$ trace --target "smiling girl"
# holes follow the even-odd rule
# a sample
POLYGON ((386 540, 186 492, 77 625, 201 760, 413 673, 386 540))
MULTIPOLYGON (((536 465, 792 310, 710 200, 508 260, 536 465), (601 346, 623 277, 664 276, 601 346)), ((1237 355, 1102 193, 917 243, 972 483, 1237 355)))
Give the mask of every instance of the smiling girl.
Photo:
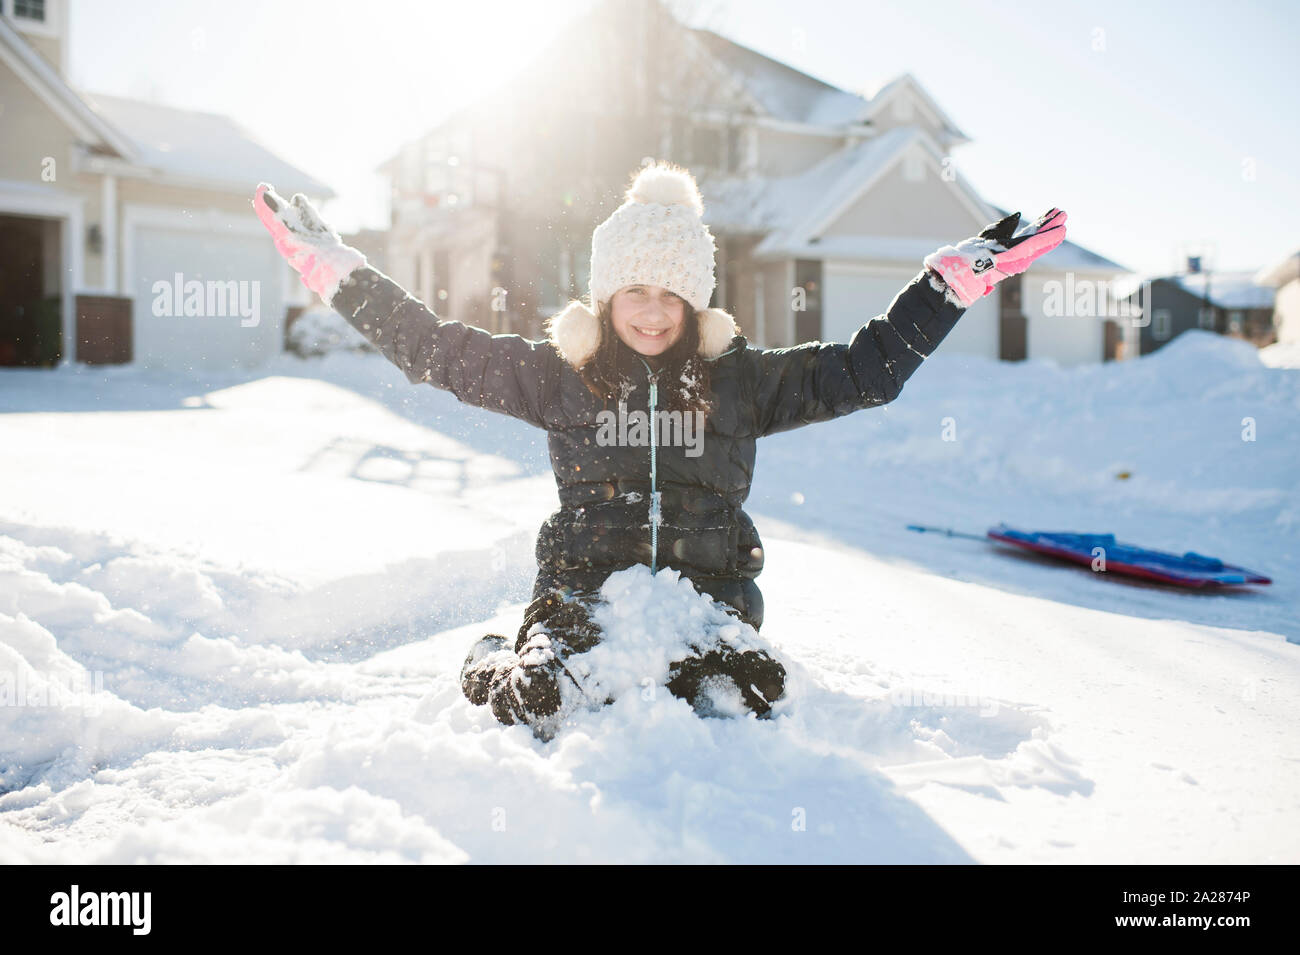
MULTIPOLYGON (((1066 215, 1056 208, 1017 233, 1018 212, 984 229, 978 236, 936 251, 881 315, 868 320, 847 343, 810 342, 771 350, 750 345, 729 313, 709 305, 715 286, 715 241, 703 220, 703 199, 689 171, 662 161, 637 171, 622 204, 593 234, 588 302, 575 300, 548 322, 545 341, 497 334, 440 317, 345 245, 301 194, 288 202, 262 183, 253 204, 280 252, 315 291, 415 382, 446 389, 468 404, 516 417, 545 430, 561 505, 541 526, 536 545, 538 569, 529 606, 515 640, 489 634, 471 649, 460 678, 469 701, 489 705, 500 722, 550 725, 587 698, 568 661, 598 645, 602 635, 590 612, 609 574, 642 563, 654 573, 672 569, 755 631, 763 624, 763 599, 755 580, 763 568, 763 545, 743 505, 751 487, 758 438, 889 403, 975 300, 1064 241, 1066 215), (652 422, 660 411, 702 412, 706 423, 698 455, 672 443, 610 443, 600 438, 602 414, 620 406, 643 411, 652 422)), ((766 717, 785 690, 785 668, 765 651, 718 645, 700 648, 673 664, 666 687, 694 705, 720 680, 730 682, 753 713, 766 717)))

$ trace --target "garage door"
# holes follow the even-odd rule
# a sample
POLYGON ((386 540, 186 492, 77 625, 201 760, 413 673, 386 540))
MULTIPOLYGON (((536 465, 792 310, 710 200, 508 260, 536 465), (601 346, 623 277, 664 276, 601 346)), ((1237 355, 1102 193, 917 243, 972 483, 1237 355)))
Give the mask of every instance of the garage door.
MULTIPOLYGON (((848 342, 861 326, 875 316, 885 313, 893 299, 920 269, 890 271, 862 266, 827 266, 824 270, 825 295, 822 339, 826 341, 848 342)), ((996 291, 968 309, 940 346, 945 354, 964 353, 997 359, 999 355, 998 297, 996 291)))
POLYGON ((135 361, 148 366, 177 368, 196 367, 207 368, 260 364, 281 350, 284 308, 282 283, 286 266, 265 235, 209 233, 150 225, 136 225, 133 234, 132 278, 135 361))

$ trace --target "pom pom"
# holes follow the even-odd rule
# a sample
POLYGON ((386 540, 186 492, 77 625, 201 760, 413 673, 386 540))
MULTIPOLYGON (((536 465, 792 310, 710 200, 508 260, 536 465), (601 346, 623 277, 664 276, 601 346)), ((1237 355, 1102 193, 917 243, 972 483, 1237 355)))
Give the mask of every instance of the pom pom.
POLYGON ((703 200, 696 181, 689 171, 675 164, 661 162, 642 168, 626 194, 629 201, 665 205, 683 205, 692 209, 696 215, 703 215, 703 200))

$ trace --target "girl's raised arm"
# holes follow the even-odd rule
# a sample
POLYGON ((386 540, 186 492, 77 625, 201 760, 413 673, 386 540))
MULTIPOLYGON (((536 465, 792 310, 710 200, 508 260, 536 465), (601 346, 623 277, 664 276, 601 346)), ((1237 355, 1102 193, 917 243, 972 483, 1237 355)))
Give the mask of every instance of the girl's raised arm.
POLYGON ((847 344, 811 342, 792 347, 755 350, 753 391, 760 436, 784 431, 894 401, 906 381, 952 329, 967 307, 989 292, 1002 278, 1025 271, 1034 260, 1055 248, 1064 240, 1066 214, 1055 208, 1017 234, 1018 212, 985 228, 977 237, 940 249, 925 259, 925 268, 901 290, 884 314, 865 323, 847 344))
POLYGON ((345 245, 301 193, 286 201, 267 184, 260 184, 253 200, 255 211, 272 236, 279 252, 300 275, 304 284, 352 324, 414 383, 425 382, 454 394, 462 402, 517 417, 544 429, 543 399, 549 377, 560 373, 558 357, 548 342, 527 340, 517 335, 495 334, 454 320, 444 320, 383 273, 369 266, 360 252, 345 245))

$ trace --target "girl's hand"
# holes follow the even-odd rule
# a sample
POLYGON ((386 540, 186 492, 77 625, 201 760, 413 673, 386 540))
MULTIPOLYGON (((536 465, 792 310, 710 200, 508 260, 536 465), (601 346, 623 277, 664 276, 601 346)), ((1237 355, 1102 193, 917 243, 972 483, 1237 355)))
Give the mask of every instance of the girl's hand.
POLYGON ((1017 229, 1021 213, 1016 212, 985 228, 977 237, 964 240, 956 246, 946 246, 925 257, 924 264, 938 275, 967 308, 992 290, 995 285, 1006 277, 1024 272, 1034 260, 1056 248, 1065 239, 1067 214, 1054 207, 1032 224, 1017 229))
POLYGON ((257 188, 253 202, 256 213, 273 238, 277 250, 300 275, 302 282, 329 304, 337 292, 340 284, 351 272, 367 264, 364 254, 344 244, 338 234, 323 222, 313 205, 299 192, 288 202, 267 183, 260 183, 257 188))

